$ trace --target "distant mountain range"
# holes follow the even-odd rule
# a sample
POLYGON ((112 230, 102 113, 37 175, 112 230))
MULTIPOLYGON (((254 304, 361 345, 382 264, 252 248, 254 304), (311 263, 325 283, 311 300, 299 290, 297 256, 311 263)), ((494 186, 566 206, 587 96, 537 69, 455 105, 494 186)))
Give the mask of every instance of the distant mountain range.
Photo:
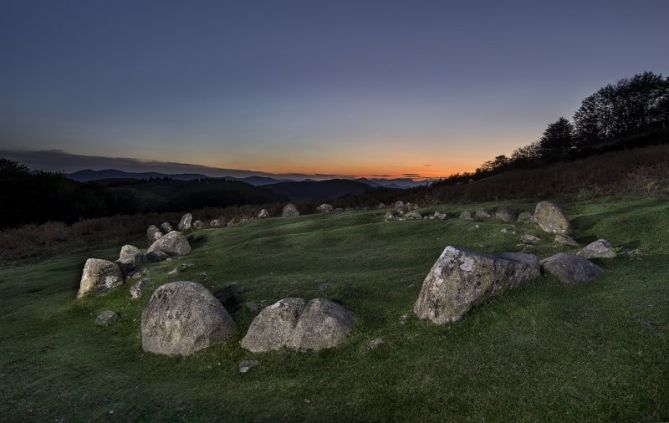
MULTIPOLYGON (((171 174, 156 172, 130 172, 114 169, 106 169, 100 170, 84 169, 65 175, 70 179, 80 182, 90 182, 116 180, 136 180, 169 178, 169 179, 186 181, 211 178, 207 175, 196 173, 181 173, 171 174)), ((328 186, 318 182, 327 182, 308 179, 297 180, 285 178, 280 179, 267 176, 252 175, 254 176, 237 177, 229 176, 221 177, 227 180, 241 181, 254 186, 263 186, 281 184, 276 189, 282 191, 296 193, 299 185, 301 190, 305 189, 313 194, 304 198, 331 198, 333 197, 316 195, 314 190, 328 186)), ((341 186, 343 181, 356 183, 348 185, 354 192, 365 185, 378 188, 394 188, 405 189, 428 184, 428 181, 417 181, 407 178, 384 179, 380 178, 372 179, 362 178, 352 180, 342 179, 331 179, 338 181, 337 185, 341 186)), ((290 195, 285 195, 290 198, 295 198, 290 195)))

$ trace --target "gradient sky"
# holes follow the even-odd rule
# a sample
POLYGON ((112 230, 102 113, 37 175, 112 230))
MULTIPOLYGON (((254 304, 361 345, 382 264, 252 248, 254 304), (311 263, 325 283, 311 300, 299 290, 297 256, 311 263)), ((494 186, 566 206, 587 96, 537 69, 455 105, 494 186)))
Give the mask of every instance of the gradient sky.
POLYGON ((582 99, 604 84, 646 70, 669 74, 669 0, 543 2, 539 1, 252 1, 1 0, 0 13, 0 149, 61 149, 72 153, 196 163, 211 166, 279 172, 322 173, 359 176, 417 174, 436 177, 477 167, 481 162, 538 139, 546 124, 564 115, 570 118, 582 99))

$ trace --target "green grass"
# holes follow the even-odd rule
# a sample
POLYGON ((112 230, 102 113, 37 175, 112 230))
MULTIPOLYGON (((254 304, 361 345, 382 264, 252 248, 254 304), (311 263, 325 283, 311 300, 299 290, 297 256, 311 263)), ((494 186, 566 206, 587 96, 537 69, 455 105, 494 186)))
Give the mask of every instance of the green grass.
MULTIPOLYGON (((446 244, 467 247, 481 251, 517 251, 518 235, 527 231, 543 238, 536 251, 541 258, 560 250, 533 225, 517 225, 517 235, 500 233, 501 228, 514 226, 491 221, 475 223, 458 220, 383 223, 383 211, 353 212, 333 215, 259 221, 236 227, 201 231, 206 237, 182 260, 149 265, 153 287, 176 279, 200 281, 203 270, 209 275, 205 285, 214 290, 233 284, 245 288, 245 300, 267 304, 288 296, 327 297, 340 302, 360 316, 360 323, 346 346, 317 353, 249 353, 239 348, 238 340, 179 359, 142 353, 138 321, 149 294, 135 304, 128 299, 128 284, 109 296, 77 302, 74 298, 85 256, 81 253, 67 254, 36 264, 0 268, 0 416, 2 421, 115 421, 242 421, 510 421, 660 421, 669 419, 669 202, 656 200, 600 201, 567 205, 581 244, 602 237, 627 248, 642 247, 648 253, 639 260, 622 257, 598 263, 607 270, 605 276, 587 285, 565 288, 549 275, 476 308, 461 321, 441 328, 418 320, 410 313, 425 275, 446 244), (114 309, 123 320, 107 329, 94 326, 95 315, 103 309, 114 309), (240 359, 257 359, 262 364, 245 375, 237 372, 240 359), (195 267, 173 278, 166 273, 182 261, 195 267), (381 349, 370 351, 366 343, 379 336, 386 341, 381 349)), ((252 317, 244 308, 233 314, 244 334, 252 317)), ((88 252, 87 256, 114 258, 119 248, 88 252)), ((496 204, 521 208, 532 209, 529 203, 496 204)), ((440 210, 461 210, 463 206, 451 205, 440 210)))

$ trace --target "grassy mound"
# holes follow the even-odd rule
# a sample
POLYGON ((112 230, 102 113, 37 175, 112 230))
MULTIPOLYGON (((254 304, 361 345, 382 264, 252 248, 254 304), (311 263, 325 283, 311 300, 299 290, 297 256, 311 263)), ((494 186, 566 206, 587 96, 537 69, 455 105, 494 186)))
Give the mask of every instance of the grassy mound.
MULTIPOLYGON (((603 201, 566 205, 565 210, 573 219, 576 240, 584 244, 602 236, 625 248, 642 248, 647 253, 637 260, 624 257, 598 262, 606 271, 605 276, 587 285, 565 288, 549 275, 473 310, 462 321, 441 328, 416 319, 410 312, 426 273, 447 244, 488 252, 518 251, 519 234, 527 232, 543 238, 535 253, 543 257, 563 249, 532 225, 516 224, 516 235, 500 231, 512 226, 492 220, 477 223, 459 220, 383 222, 383 210, 258 221, 237 227, 205 230, 190 255, 179 260, 149 265, 152 288, 175 279, 202 282, 214 291, 241 291, 241 300, 267 305, 287 296, 328 297, 353 310, 362 320, 350 340, 344 347, 315 353, 282 352, 254 355, 241 349, 236 341, 183 358, 169 358, 141 352, 139 316, 151 293, 138 302, 129 301, 128 284, 107 297, 73 301, 85 257, 115 258, 119 248, 56 257, 38 264, 0 268, 0 413, 4 421, 59 419, 84 421, 106 419, 127 421, 164 420, 370 421, 519 420, 611 420, 656 421, 669 419, 669 202, 657 200, 603 201), (108 328, 94 326, 94 318, 103 308, 118 311, 123 320, 108 328), (260 365, 246 374, 238 373, 238 362, 247 359, 259 359, 260 365), (175 277, 166 274, 181 262, 194 266, 175 277), (370 351, 368 341, 381 336, 386 345, 370 351)), ((230 307, 244 334, 253 316, 247 306, 230 307)), ((533 203, 485 204, 531 210, 533 203)), ((461 210, 465 207, 451 205, 438 210, 461 210)))

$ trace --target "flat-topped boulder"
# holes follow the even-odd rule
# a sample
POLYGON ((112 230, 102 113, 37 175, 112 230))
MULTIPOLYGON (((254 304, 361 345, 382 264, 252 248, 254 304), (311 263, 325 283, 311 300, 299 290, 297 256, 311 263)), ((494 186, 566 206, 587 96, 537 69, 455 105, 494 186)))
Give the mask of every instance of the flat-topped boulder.
POLYGON ((284 348, 297 351, 315 351, 338 346, 346 341, 356 324, 357 318, 351 311, 327 299, 319 298, 308 301, 300 298, 286 298, 262 310, 253 321, 241 344, 244 349, 255 352, 263 352, 277 350, 284 348))
POLYGON ((157 253, 163 253, 169 256, 182 256, 190 253, 191 247, 186 237, 178 231, 171 231, 156 241, 148 248, 148 254, 157 253))
POLYGON ((530 254, 516 253, 484 254, 448 245, 440 256, 425 279, 418 298, 414 306, 414 313, 418 317, 440 325, 456 321, 475 306, 484 302, 492 297, 500 295, 508 290, 524 284, 540 276, 539 262, 536 256, 530 254))
POLYGON ((185 213, 180 220, 179 224, 177 225, 177 229, 180 231, 187 231, 191 229, 192 225, 193 217, 191 213, 185 213))
POLYGON ((593 258, 615 258, 617 255, 614 247, 611 242, 605 239, 599 239, 589 244, 578 252, 578 255, 588 259, 593 258))
POLYGON ((572 254, 562 253, 558 253, 541 261, 541 266, 542 270, 556 276, 564 285, 571 285, 585 283, 590 281, 602 275, 604 270, 582 257, 572 254))
POLYGON ((571 226, 569 221, 563 211, 557 204, 547 201, 541 201, 536 206, 533 218, 534 222, 543 230, 546 232, 556 234, 567 234, 571 232, 571 226))
POLYGON ((80 282, 77 298, 81 298, 90 295, 94 295, 98 296, 106 294, 122 285, 124 281, 123 273, 121 269, 116 263, 106 260, 93 258, 89 258, 85 263, 80 282))
POLYGON ((300 214, 296 207, 291 203, 289 203, 282 209, 282 212, 281 216, 284 217, 295 217, 300 215, 300 214))
POLYGON ((224 307, 209 290, 197 283, 185 281, 180 281, 162 285, 154 292, 142 314, 141 323, 142 349, 148 352, 172 356, 186 356, 210 346, 226 342, 232 338, 238 331, 237 325, 224 307))

